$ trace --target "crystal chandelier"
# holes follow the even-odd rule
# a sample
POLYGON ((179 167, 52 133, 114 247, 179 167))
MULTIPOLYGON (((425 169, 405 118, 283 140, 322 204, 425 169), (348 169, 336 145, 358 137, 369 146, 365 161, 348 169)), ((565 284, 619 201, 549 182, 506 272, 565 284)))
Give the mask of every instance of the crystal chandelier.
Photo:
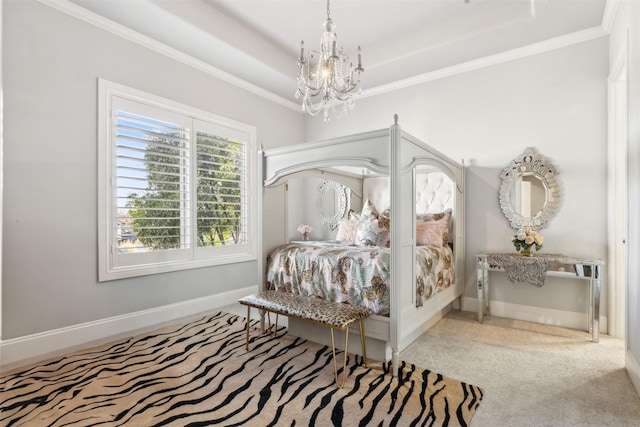
POLYGON ((327 0, 327 19, 323 24, 325 31, 321 37, 321 51, 311 51, 305 57, 304 46, 304 41, 301 42, 300 56, 298 60, 298 67, 296 99, 302 97, 302 110, 313 116, 324 110, 324 121, 329 121, 329 110, 333 111, 334 115, 339 118, 355 107, 351 94, 360 92, 360 75, 364 70, 361 64, 361 56, 360 47, 358 47, 358 63, 356 69, 343 52, 343 47, 337 45, 337 37, 334 31, 336 26, 330 17, 330 1, 327 0))

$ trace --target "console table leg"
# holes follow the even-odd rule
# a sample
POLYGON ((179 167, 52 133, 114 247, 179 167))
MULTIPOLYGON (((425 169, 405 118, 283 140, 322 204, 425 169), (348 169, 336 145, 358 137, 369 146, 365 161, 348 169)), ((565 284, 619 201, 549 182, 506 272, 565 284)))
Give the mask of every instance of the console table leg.
MULTIPOLYGON (((594 296, 594 292, 593 292, 595 285, 593 276, 589 280, 589 313, 587 317, 587 329, 591 335, 593 333, 593 308, 595 304, 594 296)), ((593 274, 594 272, 590 273, 593 274)))
POLYGON ((488 272, 486 260, 479 258, 477 260, 477 291, 478 313, 478 321, 483 322, 483 316, 486 310, 487 315, 490 315, 489 300, 489 289, 488 272))
POLYGON ((594 281, 593 291, 594 295, 593 304, 592 341, 597 343, 599 340, 599 321, 600 305, 601 283, 601 277, 602 272, 601 267, 602 266, 596 265, 592 267, 595 269, 594 274, 593 283, 594 281))
POLYGON ((488 275, 489 277, 489 272, 486 268, 485 270, 484 268, 483 273, 484 295, 484 309, 488 317, 491 314, 490 309, 490 287, 489 280, 488 275))
POLYGON ((478 312, 477 317, 478 315, 478 321, 481 322, 483 321, 484 301, 484 293, 483 274, 483 270, 478 264, 477 273, 477 294, 478 312))

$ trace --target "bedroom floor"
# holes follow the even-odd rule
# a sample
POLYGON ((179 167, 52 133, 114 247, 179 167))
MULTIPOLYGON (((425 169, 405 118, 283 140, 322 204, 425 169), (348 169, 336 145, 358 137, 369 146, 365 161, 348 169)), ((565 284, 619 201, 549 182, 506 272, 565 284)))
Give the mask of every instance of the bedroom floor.
POLYGON ((472 427, 495 426, 640 426, 640 400, 625 370, 624 341, 600 334, 600 343, 592 343, 588 332, 495 317, 486 318, 483 324, 477 323, 475 313, 453 310, 401 353, 401 359, 440 373, 484 388, 485 395, 471 423, 472 427))
MULTIPOLYGON (((475 313, 453 310, 400 354, 401 359, 450 377, 482 387, 485 392, 483 400, 472 420, 471 427, 492 426, 640 426, 640 400, 625 370, 624 341, 601 334, 599 343, 592 343, 587 332, 496 317, 485 318, 484 324, 477 323, 475 313)), ((246 317, 246 307, 238 305, 224 307, 224 311, 246 317)), ((281 317, 278 323, 286 326, 286 317, 281 317)), ((252 317, 257 317, 257 311, 252 309, 252 317)))

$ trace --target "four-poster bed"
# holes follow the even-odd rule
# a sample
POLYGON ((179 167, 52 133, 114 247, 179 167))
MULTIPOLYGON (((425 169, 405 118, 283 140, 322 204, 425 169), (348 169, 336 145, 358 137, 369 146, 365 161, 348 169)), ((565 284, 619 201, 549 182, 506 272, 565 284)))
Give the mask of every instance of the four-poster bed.
MULTIPOLYGON (((279 247, 266 247, 258 262, 260 290, 273 289, 322 297, 365 307, 371 310, 372 292, 380 296, 387 292, 388 308, 366 319, 367 350, 371 358, 393 362, 393 374, 397 374, 399 352, 437 321, 463 291, 464 277, 464 167, 400 129, 396 115, 394 124, 389 128, 313 143, 308 143, 262 152, 261 172, 265 192, 282 185, 290 178, 306 174, 331 172, 334 179, 342 174, 353 178, 355 171, 361 171, 363 209, 360 215, 358 233, 362 232, 363 218, 376 218, 374 227, 386 228, 388 232, 386 241, 324 242, 319 245, 304 242, 300 248, 286 241, 287 236, 269 236, 269 241, 279 247), (442 216, 448 216, 442 243, 421 242, 422 221, 431 227, 435 220, 442 231, 442 216), (364 267, 367 259, 354 254, 360 248, 371 259, 382 253, 385 257, 379 266, 368 270, 364 267), (352 289, 342 273, 358 278, 352 289), (326 291, 319 289, 324 280, 328 286, 333 282, 333 288, 326 291), (321 273, 320 264, 330 264, 328 272, 321 273), (426 266, 434 278, 428 278, 421 265, 426 266), (434 259, 420 258, 423 253, 433 254, 434 259), (308 255, 325 249, 325 255, 308 255), (288 260, 286 250, 294 253, 288 260), (371 216, 371 207, 378 212, 371 216)), ((289 319, 289 333, 320 342, 325 340, 311 328, 289 319)), ((267 224, 264 234, 268 235, 271 229, 267 224)), ((260 206, 266 197, 261 195, 260 206)))

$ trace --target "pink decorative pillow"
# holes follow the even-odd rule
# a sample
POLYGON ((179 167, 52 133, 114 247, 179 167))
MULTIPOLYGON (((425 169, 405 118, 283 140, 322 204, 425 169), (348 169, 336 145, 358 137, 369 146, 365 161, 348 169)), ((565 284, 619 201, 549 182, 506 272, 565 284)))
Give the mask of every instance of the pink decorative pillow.
POLYGON ((442 235, 442 245, 446 245, 448 243, 450 230, 451 226, 451 211, 449 209, 443 212, 431 214, 423 214, 417 215, 416 220, 418 224, 422 222, 426 223, 435 224, 439 227, 442 235))
POLYGON ((450 217, 452 212, 450 209, 444 210, 446 211, 436 213, 418 214, 416 217, 417 220, 424 221, 429 221, 448 220, 450 217))
POLYGON ((431 221, 427 222, 416 222, 416 244, 419 246, 431 245, 440 248, 443 244, 443 235, 440 224, 436 221, 431 221))

